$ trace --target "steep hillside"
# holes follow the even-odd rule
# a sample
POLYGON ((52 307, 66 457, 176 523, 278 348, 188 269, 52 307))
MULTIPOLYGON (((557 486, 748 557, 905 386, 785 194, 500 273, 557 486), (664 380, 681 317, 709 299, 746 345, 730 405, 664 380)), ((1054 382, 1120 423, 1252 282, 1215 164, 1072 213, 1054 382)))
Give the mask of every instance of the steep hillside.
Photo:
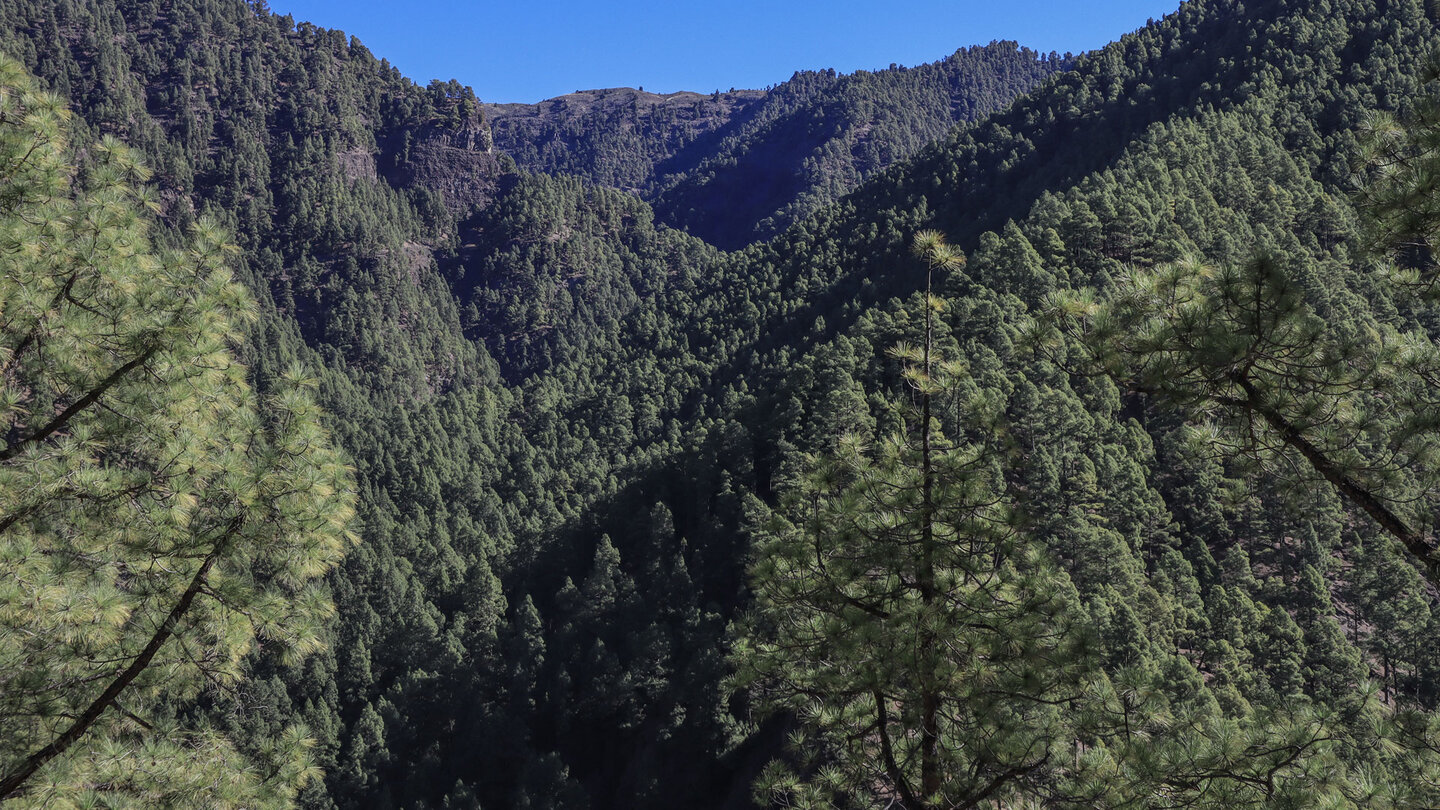
MULTIPOLYGON (((1358 251, 1354 218, 1345 201, 1355 131, 1372 109, 1392 109, 1419 94, 1418 74, 1437 37, 1421 5, 1270 3, 1245 8, 1224 2, 1192 5, 1094 55, 1020 104, 872 181, 854 195, 768 243, 724 258, 704 271, 693 293, 681 290, 626 319, 617 347, 557 368, 553 374, 598 392, 583 407, 609 402, 675 403, 659 415, 707 427, 692 451, 652 460, 643 487, 607 505, 592 528, 556 532, 554 545, 580 544, 573 564, 559 569, 578 582, 584 575, 585 550, 607 531, 613 539, 647 497, 664 501, 694 556, 690 575, 721 603, 737 603, 745 489, 767 498, 795 448, 817 449, 838 432, 886 418, 873 392, 900 385, 884 351, 900 338, 916 339, 914 321, 888 301, 911 294, 922 281, 906 242, 918 228, 940 226, 972 253, 970 270, 953 280, 950 323, 964 355, 1006 394, 1015 428, 1038 448, 1024 475, 1056 518, 1046 531, 1097 617, 1137 625, 1113 625, 1111 645, 1136 636, 1163 640, 1148 652, 1110 648, 1117 661, 1136 655, 1177 672, 1195 666, 1227 708, 1273 705, 1286 694, 1291 660, 1310 693, 1340 697, 1360 687, 1361 662, 1384 638, 1354 629, 1384 601, 1351 590, 1338 549, 1358 549, 1375 528, 1348 518, 1332 493, 1316 491, 1312 518, 1295 518, 1282 493, 1263 488, 1235 502, 1243 480, 1208 458, 1192 456, 1173 421, 1014 348, 1027 312, 1047 291, 1073 285, 1104 285, 1128 263, 1144 266, 1195 251, 1216 260, 1237 259, 1268 245, 1309 266, 1318 309, 1343 319, 1395 317, 1352 258, 1358 251), (1256 607, 1240 635, 1214 636, 1241 595, 1256 607), (1303 614, 1318 621, 1296 645, 1282 616, 1303 614), (1351 623, 1342 629, 1331 593, 1344 595, 1351 623), (1127 515, 1128 528, 1086 515, 1127 515), (1274 546, 1279 537, 1309 538, 1304 545, 1274 546), (1284 584, 1312 582, 1304 595, 1284 584)), ((1425 702, 1434 699, 1429 652, 1412 648, 1404 676, 1425 702)), ((640 570, 647 546, 616 544, 620 559, 640 570)), ((1364 565, 1391 566, 1375 551, 1364 565)), ((556 571, 541 590, 564 584, 556 571)))
POLYGON ((548 466, 520 435, 515 398, 482 348, 464 338, 459 311, 432 253, 456 240, 452 207, 475 201, 451 193, 488 187, 447 184, 468 175, 490 181, 484 125, 472 93, 456 85, 415 86, 341 33, 305 26, 243 2, 7 2, 0 11, 0 48, 18 56, 77 110, 80 143, 86 131, 115 133, 135 145, 155 172, 164 223, 178 231, 204 211, 228 225, 240 247, 235 268, 257 293, 264 314, 245 350, 260 385, 296 359, 316 374, 331 426, 357 468, 362 545, 331 581, 340 614, 332 650, 297 668, 257 659, 255 679, 215 708, 215 721, 258 743, 268 731, 266 715, 300 719, 317 733, 316 757, 330 781, 312 783, 309 804, 373 803, 379 756, 371 742, 378 705, 401 706, 419 739, 438 740, 445 718, 423 721, 396 685, 406 676, 426 700, 446 694, 435 682, 458 683, 467 645, 479 649, 504 611, 495 574, 525 526, 554 521, 574 490, 545 486, 517 499, 512 486, 548 478, 548 466), (440 168, 447 185, 416 186, 440 168), (450 173, 458 157, 466 173, 450 173))
POLYGON ((682 164, 665 166, 653 201, 661 219, 722 247, 733 248, 772 237, 855 189, 875 172, 908 158, 962 124, 982 119, 1071 65, 1070 56, 1043 55, 1009 41, 961 49, 943 60, 918 66, 836 76, 833 72, 803 72, 773 89, 750 117, 740 123, 692 167, 682 164))
MULTIPOLYGON (((1270 3, 1245 8, 1219 2, 1193 5, 1095 54, 1017 105, 869 182, 857 193, 765 244, 725 257, 622 320, 616 337, 546 375, 588 393, 561 423, 581 424, 597 409, 633 417, 634 483, 550 533, 523 586, 541 615, 566 631, 543 636, 548 644, 630 623, 624 608, 580 608, 565 583, 614 581, 603 569, 618 568, 640 602, 664 598, 646 587, 657 541, 652 529, 637 531, 633 518, 658 502, 665 507, 660 537, 683 538, 687 578, 727 616, 744 601, 740 563, 755 509, 747 492, 768 500, 799 450, 821 450, 838 432, 885 424, 884 391, 904 392, 889 346, 917 338, 913 310, 896 305, 922 283, 906 242, 919 228, 940 226, 972 254, 969 270, 949 281, 951 340, 976 373, 1003 395, 1017 441, 1032 448, 1015 481, 1047 514, 1042 537, 1063 560, 1105 637, 1111 663, 1147 661, 1183 692, 1201 678, 1217 702, 1238 715, 1282 704, 1297 688, 1328 703, 1355 693, 1388 634, 1430 627, 1430 613, 1417 610, 1407 630, 1383 617, 1385 600, 1340 575, 1355 565, 1420 586, 1373 542, 1374 528, 1347 515, 1333 493, 1316 489, 1303 516, 1287 506, 1285 493, 1246 479, 1189 447, 1175 422, 1108 387, 1016 349, 1028 310, 1050 289, 1106 283, 1127 264, 1148 265, 1194 251, 1218 260, 1242 258, 1261 246, 1283 250, 1309 272, 1318 308, 1340 319, 1394 317, 1351 257, 1358 253, 1354 216, 1345 203, 1354 131, 1372 110, 1394 108, 1419 93, 1418 74, 1437 37, 1421 5, 1270 3), (649 425, 695 425, 679 446, 649 425)), ((633 794, 624 753, 607 758, 548 719, 529 725, 537 740, 555 739, 564 761, 607 803, 633 794)), ((608 693, 614 674, 586 683, 585 667, 566 663, 551 671, 564 688, 554 692, 541 672, 528 693, 556 708, 608 693)), ((1401 678, 1425 706, 1435 699, 1431 652, 1412 646, 1403 665, 1369 670, 1372 677, 1401 678)), ((643 649, 631 647, 615 661, 633 679, 654 678, 643 649)), ((720 762, 745 774, 749 747, 720 762)), ((723 641, 702 631, 690 637, 698 650, 723 641)), ((611 702, 611 717, 626 716, 626 704, 611 702)), ((593 726, 586 740, 615 738, 593 726)))
MULTIPOLYGON (((241 270, 269 307, 248 350, 259 381, 293 357, 316 368, 333 428, 356 463, 364 540, 331 582, 339 606, 333 650, 296 667, 257 655, 238 710, 209 706, 211 720, 258 746, 284 717, 308 722, 327 776, 303 798, 309 807, 745 807, 751 778, 784 738, 784 721, 750 726, 745 696, 723 696, 727 623, 748 604, 742 569, 757 531, 807 453, 824 453, 841 433, 884 434, 910 388, 890 347, 918 337, 922 273, 907 247, 916 230, 938 226, 969 254, 968 268, 945 279, 941 340, 1000 407, 1017 456, 1008 490, 1025 495, 1037 538, 1063 563, 1110 674, 1136 668, 1157 679, 1166 700, 1249 723, 1300 699, 1338 711, 1336 763, 1392 776, 1382 755, 1362 763, 1365 716, 1349 711, 1369 676, 1384 682, 1389 701, 1431 709, 1440 695, 1440 661, 1432 644, 1440 619, 1428 594, 1398 613, 1381 584, 1424 593, 1366 523, 1321 487, 1296 496, 1194 450, 1173 418, 1074 368, 1065 345, 1052 357, 1023 348, 1024 323, 1046 292, 1073 286, 1106 287, 1125 265, 1148 266, 1193 251, 1221 261, 1268 246, 1289 256, 1319 312, 1362 325, 1400 319, 1362 264, 1355 216, 1345 200, 1355 129, 1370 111, 1400 108, 1420 92, 1419 67, 1440 42, 1420 0, 1206 0, 1086 56, 1012 105, 878 173, 924 139, 912 119, 877 137, 885 112, 909 104, 943 118, 956 113, 945 69, 796 77, 794 107, 777 91, 739 108, 687 147, 656 146, 628 177, 674 177, 658 215, 635 197, 566 178, 519 174, 487 152, 485 108, 460 86, 414 87, 343 35, 294 23, 237 0, 18 0, 0 9, 0 43, 68 98, 89 129, 131 139, 156 167, 168 225, 209 209, 238 234, 241 270), (746 243, 754 224, 774 215, 775 238, 728 255, 655 221, 728 203, 720 174, 652 168, 692 147, 728 166, 818 166, 797 196, 778 196, 718 231, 746 243)), ((1007 44, 956 55, 1026 66, 1019 79, 1060 67, 1007 44)), ((584 176, 568 158, 535 156, 584 176)))
POLYGON ((498 148, 528 170, 579 175, 595 183, 629 190, 654 203, 659 219, 727 250, 769 237, 856 188, 868 175, 909 157, 956 126, 993 113, 1070 63, 1068 58, 1042 55, 1008 41, 962 49, 943 60, 914 67, 837 75, 834 70, 801 72, 771 90, 657 95, 626 89, 581 92, 533 105, 486 105, 498 148))
POLYGON ((461 305, 466 334, 486 344, 509 380, 522 380, 558 364, 590 357, 598 347, 616 340, 627 316, 673 284, 687 284, 693 271, 714 261, 716 252, 696 238, 656 224, 649 206, 623 192, 588 185, 573 176, 520 176, 496 201, 460 223, 460 249, 443 260, 452 289, 461 305))

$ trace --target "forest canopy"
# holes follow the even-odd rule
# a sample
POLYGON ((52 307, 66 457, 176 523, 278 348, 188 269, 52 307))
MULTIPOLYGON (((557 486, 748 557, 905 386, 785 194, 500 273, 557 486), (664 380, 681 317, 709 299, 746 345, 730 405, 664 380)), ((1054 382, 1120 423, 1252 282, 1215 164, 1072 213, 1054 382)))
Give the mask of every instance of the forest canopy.
POLYGON ((5 212, 3 345, 0 543, 17 578, 0 583, 0 677, 31 679, 0 691, 4 777, 24 776, 26 802, 48 784, 71 800, 181 804, 222 781, 233 801, 329 808, 748 808, 766 802, 1093 806, 1434 807, 1440 608, 1423 572, 1433 518, 1433 225, 1425 183, 1434 170, 1425 66, 1440 47, 1434 3, 1423 0, 1196 0, 1095 52, 1056 60, 1008 42, 968 48, 930 66, 855 74, 805 70, 776 88, 681 99, 606 90, 503 111, 457 81, 417 85, 354 38, 239 0, 11 0, 0 5, 0 49, 36 78, 7 67, 5 212), (176 779, 116 781, 104 768, 149 751, 176 779), (929 283, 912 241, 942 231, 955 252, 929 283), (82 725, 61 756, 37 756, 82 725))

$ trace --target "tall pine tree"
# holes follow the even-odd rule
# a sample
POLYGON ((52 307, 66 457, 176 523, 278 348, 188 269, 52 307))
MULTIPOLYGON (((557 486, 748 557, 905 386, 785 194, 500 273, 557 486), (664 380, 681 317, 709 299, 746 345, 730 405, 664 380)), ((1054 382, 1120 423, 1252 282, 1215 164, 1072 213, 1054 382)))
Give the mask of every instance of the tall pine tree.
MULTIPOLYGON (((937 425, 959 418, 972 425, 994 412, 994 398, 968 378, 959 362, 938 356, 933 342, 935 314, 944 304, 927 288, 924 344, 897 347, 915 402, 905 409, 903 432, 883 436, 873 445, 856 435, 842 438, 832 455, 812 460, 791 486, 783 509, 764 524, 750 574, 757 605, 741 627, 733 655, 738 671, 732 685, 747 688, 763 710, 793 712, 799 724, 791 739, 798 762, 771 764, 758 789, 765 798, 803 807, 892 805, 910 810, 961 806, 1023 794, 1073 757, 1065 709, 1082 694, 1086 635, 1070 619, 1078 614, 1073 587, 1017 526, 1004 493, 998 452, 982 440, 946 436, 937 425)), ((915 242, 931 273, 960 266, 962 258, 933 233, 924 233, 915 242)))

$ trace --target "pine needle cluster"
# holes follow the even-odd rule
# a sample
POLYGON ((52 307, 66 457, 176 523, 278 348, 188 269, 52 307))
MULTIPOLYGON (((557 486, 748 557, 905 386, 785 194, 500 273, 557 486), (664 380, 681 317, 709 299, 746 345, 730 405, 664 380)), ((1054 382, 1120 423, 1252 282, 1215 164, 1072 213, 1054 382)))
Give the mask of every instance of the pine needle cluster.
POLYGON ((68 113, 8 59, 0 59, 0 567, 0 797, 9 806, 264 806, 284 804, 313 773, 304 728, 292 727, 261 752, 238 752, 223 736, 179 715, 204 689, 222 693, 238 682, 246 656, 260 647, 294 660, 318 648, 331 607, 319 580, 352 543, 353 487, 350 470, 323 430, 303 372, 294 368, 262 395, 252 389, 234 353, 255 313, 253 300, 228 269, 225 234, 202 220, 179 248, 160 246, 150 233, 158 205, 145 183, 149 174, 127 148, 110 138, 78 148, 68 143, 68 113))

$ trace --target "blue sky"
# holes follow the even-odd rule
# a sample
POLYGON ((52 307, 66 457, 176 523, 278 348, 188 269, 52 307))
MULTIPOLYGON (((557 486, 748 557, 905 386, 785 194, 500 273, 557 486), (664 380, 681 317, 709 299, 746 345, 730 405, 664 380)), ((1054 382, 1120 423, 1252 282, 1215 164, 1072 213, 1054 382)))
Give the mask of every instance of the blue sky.
POLYGON ((1094 49, 1176 9, 1179 0, 949 0, 893 0, 889 3, 857 0, 734 0, 728 3, 646 0, 604 2, 563 0, 498 3, 471 0, 270 0, 271 11, 357 36, 371 50, 423 85, 433 78, 454 78, 472 86, 484 102, 531 102, 583 89, 639 85, 652 92, 764 87, 787 80, 796 70, 833 68, 841 72, 932 62, 968 45, 1010 38, 1044 53, 1094 49))

